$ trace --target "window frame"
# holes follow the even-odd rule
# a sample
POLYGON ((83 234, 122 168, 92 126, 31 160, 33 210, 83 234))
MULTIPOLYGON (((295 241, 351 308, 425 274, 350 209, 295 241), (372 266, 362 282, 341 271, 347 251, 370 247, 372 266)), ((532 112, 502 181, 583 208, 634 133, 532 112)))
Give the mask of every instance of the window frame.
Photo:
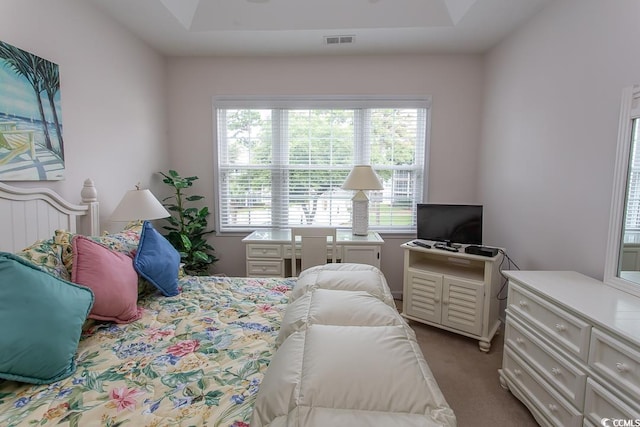
POLYGON ((616 156, 609 223, 609 228, 605 261, 604 280, 606 284, 623 291, 640 297, 640 283, 633 281, 629 278, 623 278, 620 273, 622 262, 626 214, 626 206, 631 155, 633 121, 640 118, 640 86, 636 85, 624 88, 620 108, 616 156))
MULTIPOLYGON (((213 132, 214 164, 214 182, 213 189, 215 204, 214 208, 216 235, 240 235, 254 230, 258 227, 241 227, 230 229, 223 229, 221 222, 221 174, 219 161, 220 151, 218 124, 218 109, 267 109, 271 110, 284 109, 364 109, 387 108, 408 108, 424 109, 424 146, 422 162, 422 178, 419 186, 416 203, 420 203, 427 199, 430 149, 431 119, 432 98, 429 94, 424 96, 214 96, 212 100, 213 132)), ((393 227, 369 226, 371 230, 399 235, 415 234, 415 211, 411 227, 393 227)), ((363 159, 363 154, 357 149, 354 153, 354 165, 369 159, 363 159)), ((273 218, 271 228, 276 229, 282 228, 273 225, 273 218)))

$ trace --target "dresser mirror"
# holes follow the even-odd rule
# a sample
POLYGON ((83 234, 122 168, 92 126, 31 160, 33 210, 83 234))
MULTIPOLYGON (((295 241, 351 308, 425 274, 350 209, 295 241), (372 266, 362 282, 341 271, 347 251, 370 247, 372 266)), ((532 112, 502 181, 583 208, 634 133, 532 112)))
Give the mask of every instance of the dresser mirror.
POLYGON ((640 86, 627 87, 623 92, 618 135, 618 139, 611 212, 605 269, 605 282, 613 286, 636 295, 640 296, 640 86))

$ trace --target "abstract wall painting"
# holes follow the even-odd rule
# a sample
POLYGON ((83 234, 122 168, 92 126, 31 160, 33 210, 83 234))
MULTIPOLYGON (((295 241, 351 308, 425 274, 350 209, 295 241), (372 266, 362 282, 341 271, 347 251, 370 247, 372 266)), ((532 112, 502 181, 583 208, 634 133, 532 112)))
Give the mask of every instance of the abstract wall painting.
POLYGON ((64 179, 65 166, 64 161, 64 146, 62 134, 62 120, 60 102, 60 81, 58 65, 4 42, 0 41, 0 181, 22 181, 59 180, 64 179))

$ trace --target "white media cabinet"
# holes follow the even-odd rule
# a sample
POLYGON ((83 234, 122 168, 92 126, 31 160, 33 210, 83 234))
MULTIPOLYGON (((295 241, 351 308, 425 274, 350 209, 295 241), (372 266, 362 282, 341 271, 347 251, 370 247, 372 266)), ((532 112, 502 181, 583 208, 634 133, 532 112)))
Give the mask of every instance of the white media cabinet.
POLYGON ((640 419, 640 298, 606 285, 601 282, 572 271, 506 271, 509 283, 503 364, 500 374, 500 382, 528 407, 541 426, 592 427, 607 425, 639 425, 640 419))
POLYGON ((500 327, 498 294, 502 280, 499 269, 504 255, 499 252, 494 258, 464 253, 464 244, 457 253, 435 248, 430 249, 414 246, 410 241, 400 246, 404 249, 403 311, 402 315, 406 318, 470 337, 478 340, 480 350, 486 352, 490 350, 491 340, 500 327))

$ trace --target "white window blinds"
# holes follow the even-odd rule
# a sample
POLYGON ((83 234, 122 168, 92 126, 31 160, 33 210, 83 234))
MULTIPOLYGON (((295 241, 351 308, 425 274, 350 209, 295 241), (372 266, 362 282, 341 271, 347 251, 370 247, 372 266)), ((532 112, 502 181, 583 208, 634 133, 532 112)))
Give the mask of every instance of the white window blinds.
POLYGON ((330 225, 340 227, 351 227, 351 191, 341 190, 342 184, 354 164, 370 164, 381 178, 385 190, 369 192, 370 229, 397 231, 409 231, 415 227, 415 205, 422 201, 429 119, 429 100, 387 99, 383 100, 273 99, 214 99, 216 117, 218 158, 216 172, 218 189, 217 218, 220 231, 246 230, 260 228, 285 228, 298 225, 330 225))

